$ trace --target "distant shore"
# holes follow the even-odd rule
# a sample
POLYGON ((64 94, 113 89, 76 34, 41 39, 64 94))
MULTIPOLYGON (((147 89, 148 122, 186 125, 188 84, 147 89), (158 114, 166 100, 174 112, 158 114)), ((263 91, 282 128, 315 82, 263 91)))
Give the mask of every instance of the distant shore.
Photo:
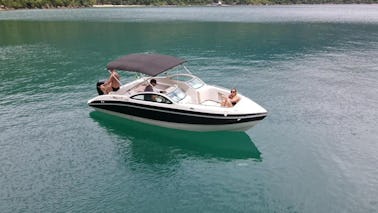
MULTIPOLYGON (((117 5, 105 4, 102 4, 98 5, 86 6, 70 7, 53 7, 35 8, 14 8, 0 7, 0 11, 16 10, 21 9, 64 9, 83 8, 129 8, 148 7, 168 7, 187 6, 194 6, 192 5, 117 5)), ((211 5, 200 5, 203 6, 231 6, 229 5, 223 4, 225 5, 218 5, 215 4, 211 5)))
MULTIPOLYGON (((143 5, 141 4, 125 5, 99 4, 92 5, 88 6, 61 6, 55 7, 51 6, 39 8, 38 7, 32 8, 24 7, 26 8, 17 8, 7 7, 3 5, 0 5, 0 11, 5 11, 23 9, 64 9, 85 8, 128 8, 149 7, 169 7, 188 6, 186 7, 195 6, 212 6, 216 7, 221 6, 219 7, 228 6, 250 6, 267 5, 265 6, 272 5, 328 5, 333 4, 337 5, 339 3, 332 3, 328 2, 330 3, 316 4, 247 4, 243 5, 239 4, 219 4, 215 3, 213 4, 199 4, 183 5, 177 4, 179 5, 143 5)), ((364 4, 373 5, 377 5, 377 3, 349 3, 345 5, 353 5, 353 4, 357 5, 364 4)))
POLYGON ((92 7, 97 8, 116 8, 131 7, 145 7, 149 5, 120 5, 104 4, 99 5, 101 4, 97 5, 93 5, 92 7))

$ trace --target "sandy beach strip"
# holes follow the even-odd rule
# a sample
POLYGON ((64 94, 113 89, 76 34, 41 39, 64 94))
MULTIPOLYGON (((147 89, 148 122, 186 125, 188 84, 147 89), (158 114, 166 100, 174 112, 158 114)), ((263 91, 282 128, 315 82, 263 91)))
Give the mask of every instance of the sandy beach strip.
POLYGON ((146 5, 118 5, 106 4, 103 4, 99 5, 94 5, 91 7, 98 8, 116 8, 131 7, 146 7, 146 5))

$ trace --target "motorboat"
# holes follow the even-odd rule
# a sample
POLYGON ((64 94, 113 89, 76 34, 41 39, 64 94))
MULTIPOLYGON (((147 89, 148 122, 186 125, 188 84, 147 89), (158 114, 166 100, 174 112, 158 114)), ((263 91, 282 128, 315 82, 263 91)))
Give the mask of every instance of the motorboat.
POLYGON ((198 77, 192 74, 184 64, 186 60, 167 55, 143 53, 141 54, 129 54, 113 61, 107 64, 107 69, 110 70, 133 72, 137 74, 135 78, 129 82, 122 85, 117 91, 113 91, 107 94, 103 94, 99 87, 103 82, 97 82, 97 87, 98 95, 88 101, 88 105, 99 111, 123 117, 135 121, 169 128, 186 130, 191 131, 245 131, 252 127, 267 116, 267 111, 249 98, 239 93, 240 100, 233 107, 225 107, 221 104, 225 97, 229 96, 230 90, 222 87, 207 84, 198 77), (150 85, 152 78, 156 81, 152 91, 146 91, 145 88, 150 85))

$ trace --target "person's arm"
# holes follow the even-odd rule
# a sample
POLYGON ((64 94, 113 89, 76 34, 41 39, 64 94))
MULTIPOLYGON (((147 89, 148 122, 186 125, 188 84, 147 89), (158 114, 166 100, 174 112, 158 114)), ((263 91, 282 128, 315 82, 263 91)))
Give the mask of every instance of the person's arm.
POLYGON ((240 101, 240 97, 237 95, 235 96, 230 100, 234 103, 236 103, 240 101))

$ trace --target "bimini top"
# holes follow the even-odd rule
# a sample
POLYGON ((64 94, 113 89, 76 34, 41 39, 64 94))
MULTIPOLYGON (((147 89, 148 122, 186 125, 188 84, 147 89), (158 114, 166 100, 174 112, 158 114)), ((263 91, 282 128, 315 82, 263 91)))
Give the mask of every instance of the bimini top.
POLYGON ((112 69, 128 71, 139 72, 151 76, 155 76, 167 70, 186 62, 185 60, 166 55, 156 54, 131 54, 122 57, 116 60, 111 62, 107 65, 107 69, 112 70, 112 69))

